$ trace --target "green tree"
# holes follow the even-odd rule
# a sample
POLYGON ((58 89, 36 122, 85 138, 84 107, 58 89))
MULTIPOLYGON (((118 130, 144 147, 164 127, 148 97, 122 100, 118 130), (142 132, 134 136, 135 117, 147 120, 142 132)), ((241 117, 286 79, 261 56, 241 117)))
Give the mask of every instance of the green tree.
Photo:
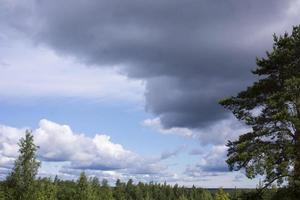
POLYGON ((219 189, 215 195, 215 200, 230 200, 230 195, 227 193, 221 188, 219 188, 219 189))
POLYGON ((238 140, 228 142, 228 158, 227 162, 231 170, 238 170, 245 168, 247 177, 253 178, 257 175, 265 175, 265 188, 275 182, 281 184, 287 179, 291 185, 296 187, 295 191, 299 191, 300 183, 300 58, 300 26, 296 26, 293 30, 291 34, 286 33, 282 36, 278 37, 274 34, 274 43, 272 52, 267 52, 266 58, 257 59, 257 68, 252 72, 260 78, 254 84, 235 96, 222 100, 220 104, 232 111, 235 116, 251 128, 251 131, 240 136, 238 140))
POLYGON ((5 193, 3 189, 1 187, 0 189, 0 200, 5 200, 5 193))
POLYGON ((235 188, 233 192, 231 192, 230 197, 231 195, 231 200, 242 200, 241 197, 242 191, 239 189, 235 188))
POLYGON ((113 195, 115 200, 126 200, 125 195, 125 184, 120 181, 120 179, 117 179, 116 184, 115 186, 113 195))
POLYGON ((147 194, 146 192, 146 195, 144 199, 145 200, 153 200, 153 199, 148 192, 147 194))
POLYGON ((126 193, 126 198, 127 200, 131 200, 135 199, 135 187, 133 183, 133 180, 131 179, 129 179, 126 185, 126 191, 125 189, 126 193))
POLYGON ((188 200, 188 198, 183 195, 181 195, 178 200, 188 200))
POLYGON ((36 191, 37 189, 35 196, 35 200, 56 200, 57 198, 57 186, 49 179, 51 178, 44 178, 36 181, 36 191))
POLYGON ((213 198, 210 192, 206 190, 204 190, 202 189, 200 194, 197 195, 195 199, 195 200, 199 199, 200 200, 213 200, 213 198))
POLYGON ((101 193, 100 191, 101 196, 100 199, 103 200, 113 200, 114 198, 113 199, 113 194, 111 189, 109 185, 107 180, 105 179, 103 179, 101 185, 100 189, 101 193))
POLYGON ((19 145, 19 155, 15 162, 14 168, 7 178, 7 184, 10 189, 12 198, 15 200, 25 200, 23 199, 29 200, 34 199, 34 195, 35 191, 34 182, 36 176, 38 172, 38 168, 40 167, 40 163, 36 157, 36 153, 39 147, 35 145, 33 140, 33 136, 31 131, 26 130, 25 138, 21 138, 19 145))
POLYGON ((93 178, 89 180, 89 185, 91 193, 91 200, 100 200, 101 198, 100 199, 101 194, 100 187, 100 182, 98 178, 97 177, 93 177, 93 178))
POLYGON ((143 185, 140 181, 135 187, 135 192, 134 197, 135 199, 139 199, 143 200, 145 195, 143 193, 143 185))
POLYGON ((77 183, 73 182, 75 181, 70 181, 68 180, 64 181, 57 179, 55 179, 55 183, 57 186, 57 199, 60 200, 74 200, 76 196, 77 187, 77 183))
POLYGON ((77 182, 76 192, 75 197, 76 200, 90 200, 94 199, 92 189, 88 181, 88 179, 84 172, 81 172, 80 176, 77 182))

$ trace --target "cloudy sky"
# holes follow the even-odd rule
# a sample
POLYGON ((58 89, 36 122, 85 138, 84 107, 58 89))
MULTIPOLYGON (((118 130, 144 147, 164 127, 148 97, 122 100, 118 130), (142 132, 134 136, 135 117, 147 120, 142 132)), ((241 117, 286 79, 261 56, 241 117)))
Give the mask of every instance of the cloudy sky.
POLYGON ((292 25, 298 25, 300 18, 300 0, 254 0, 250 1, 232 0, 155 0, 151 1, 139 0, 66 0, 62 1, 30 0, 0 0, 0 178, 4 178, 9 171, 17 154, 17 142, 27 128, 33 130, 36 144, 40 146, 38 157, 43 163, 39 176, 58 176, 65 179, 74 179, 83 169, 87 174, 109 179, 112 182, 119 178, 125 181, 131 178, 135 181, 166 181, 171 184, 192 185, 207 187, 255 187, 259 179, 247 180, 242 172, 229 172, 225 163, 226 155, 225 144, 247 130, 216 102, 221 98, 235 94, 256 79, 250 72, 255 66, 255 57, 264 56, 265 51, 272 48, 272 33, 282 34, 291 30, 292 25))

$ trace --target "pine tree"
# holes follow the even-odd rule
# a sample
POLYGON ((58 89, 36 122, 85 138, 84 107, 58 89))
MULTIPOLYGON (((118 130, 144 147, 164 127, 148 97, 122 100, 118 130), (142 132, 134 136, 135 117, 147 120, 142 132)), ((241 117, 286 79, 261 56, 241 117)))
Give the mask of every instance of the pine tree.
POLYGON ((16 159, 14 167, 12 171, 7 178, 7 182, 9 189, 10 187, 11 194, 14 200, 30 200, 34 198, 35 192, 34 181, 36 176, 38 172, 38 168, 40 167, 40 162, 36 158, 36 153, 39 147, 35 145, 33 141, 33 136, 31 131, 26 131, 25 138, 21 138, 19 145, 19 157, 16 159))
POLYGON ((100 187, 101 187, 99 179, 97 177, 93 177, 93 178, 89 180, 89 185, 91 194, 91 198, 89 199, 94 200, 100 200, 101 198, 101 192, 100 187))
POLYGON ((153 200, 153 199, 149 193, 147 192, 145 197, 144 200, 153 200))
POLYGON ((125 184, 120 181, 120 180, 119 178, 116 182, 116 185, 115 186, 113 195, 115 200, 123 200, 127 199, 125 197, 125 184))
POLYGON ((81 172, 80 176, 77 182, 76 192, 75 197, 76 200, 91 200, 92 196, 91 189, 89 185, 87 177, 84 172, 81 172))
POLYGON ((35 195, 35 200, 56 200, 57 198, 57 185, 53 183, 50 179, 51 178, 44 178, 36 181, 36 187, 37 191, 35 195))
POLYGON ((142 200, 144 198, 143 189, 143 185, 140 181, 135 187, 135 191, 134 198, 137 199, 141 199, 142 200))
POLYGON ((181 195, 178 200, 188 200, 188 198, 183 195, 181 195))
POLYGON ((231 170, 238 170, 245 168, 248 177, 253 178, 257 175, 265 175, 266 187, 277 181, 278 185, 282 183, 286 180, 289 180, 290 185, 298 189, 294 191, 300 191, 300 58, 300 26, 294 27, 291 36, 287 33, 280 37, 274 36, 273 52, 267 52, 266 58, 257 59, 257 69, 252 72, 259 76, 259 80, 236 96, 225 99, 220 102, 220 104, 232 111, 235 116, 240 120, 244 121, 252 130, 240 136, 237 141, 229 141, 227 145, 229 148, 227 162, 231 170))
POLYGON ((133 183, 133 180, 131 179, 129 179, 126 185, 126 199, 129 200, 134 200, 135 198, 135 187, 133 183))
POLYGON ((5 200, 5 193, 3 189, 1 187, 0 189, 0 200, 5 200))
POLYGON ((100 199, 103 200, 113 200, 114 198, 113 199, 113 194, 111 189, 109 185, 107 180, 105 179, 103 179, 101 185, 100 190, 102 191, 100 192, 101 196, 100 199))
POLYGON ((220 188, 215 195, 215 200, 230 200, 230 195, 227 193, 221 188, 220 188))
POLYGON ((213 198, 210 192, 206 190, 201 189, 201 193, 198 195, 197 196, 195 199, 208 200, 213 200, 213 198))
POLYGON ((77 189, 77 182, 71 181, 67 181, 69 180, 64 181, 56 179, 55 182, 57 186, 58 191, 57 192, 57 199, 60 200, 72 200, 76 199, 77 189))

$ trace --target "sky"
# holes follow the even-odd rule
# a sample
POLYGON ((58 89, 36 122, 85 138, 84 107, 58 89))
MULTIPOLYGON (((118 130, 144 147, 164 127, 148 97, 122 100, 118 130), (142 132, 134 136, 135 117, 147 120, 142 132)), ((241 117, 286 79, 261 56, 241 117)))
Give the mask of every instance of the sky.
POLYGON ((291 31, 293 25, 298 25, 300 17, 300 0, 254 0, 250 1, 232 0, 219 1, 215 0, 155 0, 151 1, 141 0, 66 0, 62 1, 30 0, 0 0, 0 178, 4 178, 9 173, 18 154, 18 140, 25 135, 25 130, 32 130, 36 144, 40 147, 38 151, 38 159, 43 162, 38 176, 58 176, 63 179, 76 179, 80 172, 85 171, 88 175, 107 179, 112 183, 119 179, 149 182, 150 181, 189 186, 194 185, 201 187, 255 187, 259 181, 259 177, 252 180, 247 179, 242 171, 229 173, 226 163, 226 144, 228 140, 234 140, 249 129, 218 104, 219 100, 227 96, 235 95, 257 79, 250 71, 255 68, 255 57, 263 57, 266 51, 272 49, 272 35, 291 31))

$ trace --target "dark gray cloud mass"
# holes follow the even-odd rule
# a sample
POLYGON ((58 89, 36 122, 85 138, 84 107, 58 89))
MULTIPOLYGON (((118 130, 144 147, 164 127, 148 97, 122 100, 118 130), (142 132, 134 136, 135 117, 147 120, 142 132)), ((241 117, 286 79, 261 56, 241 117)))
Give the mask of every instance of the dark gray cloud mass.
POLYGON ((253 80, 250 71, 255 65, 255 56, 263 55, 264 50, 270 46, 273 32, 289 30, 291 23, 288 12, 294 1, 268 0, 264 1, 258 0, 247 1, 235 0, 220 1, 216 0, 156 0, 158 1, 132 0, 128 1, 120 0, 99 1, 95 0, 84 1, 80 0, 49 1, 39 0, 29 7, 31 15, 26 24, 31 20, 30 28, 26 29, 35 40, 54 49, 59 53, 73 56, 86 63, 99 67, 116 66, 128 77, 142 79, 146 81, 146 109, 160 117, 165 127, 180 127, 199 128, 226 117, 226 113, 217 103, 220 98, 233 94, 243 88, 253 80))

